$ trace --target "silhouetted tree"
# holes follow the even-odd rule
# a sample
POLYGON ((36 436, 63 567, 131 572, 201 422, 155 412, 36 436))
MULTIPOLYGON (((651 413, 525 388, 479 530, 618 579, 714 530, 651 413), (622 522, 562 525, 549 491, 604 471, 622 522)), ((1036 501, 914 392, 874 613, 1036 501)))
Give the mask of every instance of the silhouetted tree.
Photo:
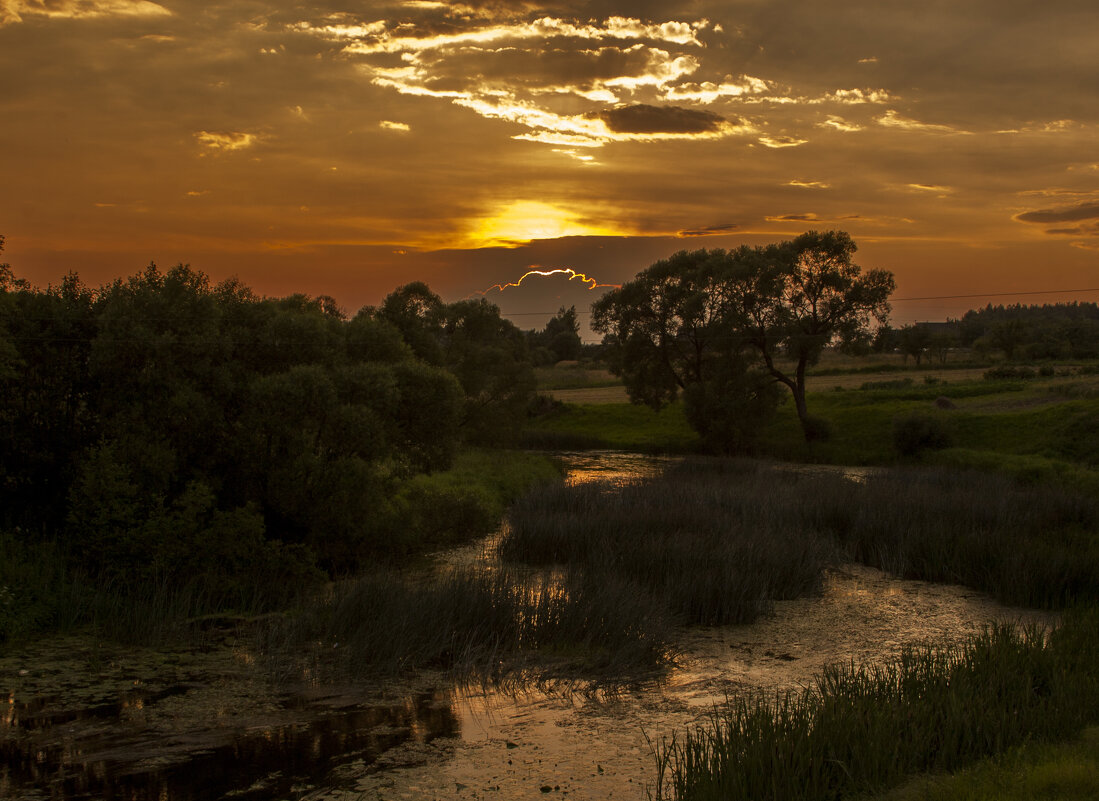
POLYGON ((821 426, 809 416, 805 398, 806 368, 817 362, 824 347, 834 342, 844 344, 868 339, 871 319, 884 322, 889 309, 887 300, 895 285, 891 274, 880 269, 863 273, 850 259, 857 247, 845 232, 809 232, 789 241, 761 247, 744 246, 734 251, 684 251, 654 265, 620 288, 607 294, 593 305, 593 329, 615 335, 618 351, 612 363, 622 377, 633 400, 658 408, 689 385, 713 381, 714 364, 722 364, 722 386, 756 393, 759 370, 790 390, 807 440, 820 435, 821 426), (793 360, 792 371, 780 366, 781 355, 793 360), (739 376, 734 376, 738 364, 745 366, 739 376))
POLYGON ((899 330, 898 335, 900 351, 904 354, 906 362, 909 356, 913 357, 917 366, 920 365, 932 341, 932 336, 929 330, 917 325, 906 325, 899 330))

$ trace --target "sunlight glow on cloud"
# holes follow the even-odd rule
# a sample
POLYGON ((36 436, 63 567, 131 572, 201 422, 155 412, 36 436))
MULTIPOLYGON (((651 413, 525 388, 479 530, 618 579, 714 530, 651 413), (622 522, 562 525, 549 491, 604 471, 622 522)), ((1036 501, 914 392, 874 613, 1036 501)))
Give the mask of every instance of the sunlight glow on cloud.
POLYGON ((763 136, 758 139, 759 143, 764 145, 769 148, 776 149, 795 147, 808 143, 808 140, 800 139, 788 136, 763 136))
POLYGON ((786 183, 786 185, 801 188, 824 189, 830 188, 831 185, 825 182, 817 181, 809 181, 791 180, 786 183))
POLYGON ((379 127, 388 130, 398 132, 407 132, 411 131, 411 127, 406 123, 391 121, 387 120, 379 121, 379 127))
POLYGON ((953 134, 966 134, 970 132, 944 125, 925 123, 904 117, 892 109, 874 120, 881 126, 919 132, 953 134))
POLYGON ((384 20, 355 25, 328 25, 315 28, 303 22, 298 25, 299 29, 325 33, 336 39, 356 39, 345 47, 346 52, 362 54, 389 53, 413 53, 461 45, 484 44, 505 41, 542 40, 555 37, 563 37, 595 41, 616 40, 651 40, 683 45, 702 46, 696 34, 710 25, 707 20, 690 23, 673 21, 656 24, 647 24, 638 19, 616 16, 608 17, 601 26, 593 23, 583 24, 547 16, 528 22, 479 26, 462 32, 417 36, 397 35, 404 26, 392 26, 384 20))
POLYGON ((818 127, 829 127, 839 131, 847 133, 856 132, 864 130, 864 126, 854 123, 849 122, 838 116, 829 115, 825 121, 818 123, 818 127))
POLYGON ((747 75, 743 75, 736 81, 717 84, 712 82, 692 83, 670 87, 667 92, 668 99, 682 101, 688 100, 705 104, 710 104, 722 98, 738 98, 751 95, 760 95, 766 92, 772 91, 772 84, 762 79, 747 75))
MULTIPOLYGON (((770 108, 842 107, 893 102, 899 98, 883 88, 841 88, 808 97, 756 74, 707 74, 711 40, 720 30, 707 19, 654 21, 622 16, 583 20, 545 15, 523 19, 525 4, 510 10, 476 8, 430 2, 403 4, 420 12, 417 23, 393 19, 357 20, 346 14, 334 14, 320 20, 297 22, 287 30, 336 44, 372 84, 411 97, 435 98, 469 110, 481 117, 522 127, 511 138, 563 148, 600 147, 613 142, 717 139, 737 135, 757 135, 759 144, 774 149, 795 147, 808 143, 804 138, 769 132, 770 108), (749 118, 737 109, 759 109, 749 118)), ((831 115, 824 124, 842 131, 862 130, 862 126, 831 115)))
POLYGON ((215 152, 227 152, 241 150, 251 147, 259 140, 255 134, 239 132, 217 132, 199 131, 194 134, 196 138, 203 147, 215 152))
POLYGON ((895 101, 897 98, 889 92, 881 89, 861 89, 855 88, 837 90, 824 96, 823 100, 849 105, 866 104, 882 104, 895 101))
POLYGON ((141 17, 172 16, 171 11, 149 0, 53 0, 46 2, 39 0, 3 0, 0 4, 0 25, 22 22, 24 15, 74 19, 110 16, 130 16, 141 17))
POLYGON ((480 220, 469 234, 464 247, 515 247, 540 239, 552 239, 570 236, 625 236, 626 232, 583 219, 580 215, 563 208, 538 201, 517 201, 499 209, 493 216, 480 220))
POLYGON ((598 164, 594 156, 581 153, 573 149, 559 148, 554 148, 553 152, 568 156, 573 159, 580 161, 585 164, 598 164))

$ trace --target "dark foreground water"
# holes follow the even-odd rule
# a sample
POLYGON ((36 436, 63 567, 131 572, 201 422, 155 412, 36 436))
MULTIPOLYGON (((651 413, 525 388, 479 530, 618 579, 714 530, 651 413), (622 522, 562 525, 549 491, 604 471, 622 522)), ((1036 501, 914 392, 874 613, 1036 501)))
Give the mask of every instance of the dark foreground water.
POLYGON ((245 800, 295 797, 298 791, 319 785, 340 786, 340 768, 352 768, 357 775, 370 768, 382 754, 408 743, 424 744, 457 734, 458 723, 448 698, 426 692, 396 703, 331 708, 314 700, 283 698, 279 702, 296 721, 247 727, 215 727, 205 732, 182 731, 173 734, 154 727, 135 726, 126 711, 135 707, 152 712, 167 699, 188 693, 188 686, 175 686, 151 695, 132 691, 115 703, 67 712, 51 711, 51 698, 8 703, 0 752, 4 766, 0 779, 0 798, 116 799, 193 801, 229 797, 245 800))

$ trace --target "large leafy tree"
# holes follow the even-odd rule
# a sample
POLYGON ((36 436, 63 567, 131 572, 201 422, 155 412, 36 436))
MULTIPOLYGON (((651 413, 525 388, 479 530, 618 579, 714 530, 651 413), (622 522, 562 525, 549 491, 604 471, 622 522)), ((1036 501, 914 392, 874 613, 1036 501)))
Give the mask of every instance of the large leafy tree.
POLYGON ((743 331, 734 329, 736 293, 741 289, 738 279, 746 269, 722 251, 681 252, 655 264, 593 305, 593 329, 608 334, 612 370, 622 377, 632 400, 658 410, 684 393, 689 422, 715 450, 736 451, 748 447, 761 422, 771 413, 777 401, 772 380, 760 366, 745 356, 746 340, 743 331))
MULTIPOLYGON (((593 307, 593 328, 609 335, 615 346, 614 367, 623 377, 632 399, 658 408, 689 388, 688 403, 693 395, 709 399, 707 409, 729 415, 764 409, 761 376, 790 390, 807 440, 820 432, 806 405, 806 371, 818 361, 824 348, 833 343, 852 345, 869 340, 872 321, 885 322, 889 309, 888 298, 895 286, 891 273, 883 270, 863 271, 851 261, 857 247, 847 233, 811 231, 789 241, 758 247, 744 246, 736 250, 680 252, 640 273, 637 278, 601 298, 593 307), (732 393, 740 393, 744 403, 729 403, 732 393)), ((704 421, 708 415, 696 409, 695 420, 704 421)))
POLYGON ((498 444, 514 440, 536 386, 526 338, 511 322, 502 318, 498 307, 483 299, 462 301, 446 304, 423 283, 416 282, 398 288, 385 298, 375 313, 375 318, 396 328, 409 348, 425 362, 443 367, 457 378, 465 395, 461 426, 465 438, 472 442, 498 444))

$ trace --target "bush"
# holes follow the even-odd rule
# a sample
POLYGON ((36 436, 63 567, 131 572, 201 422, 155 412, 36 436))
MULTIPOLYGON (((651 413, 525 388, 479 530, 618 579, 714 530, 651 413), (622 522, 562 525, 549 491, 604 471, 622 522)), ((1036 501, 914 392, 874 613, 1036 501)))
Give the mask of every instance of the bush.
POLYGON ((905 389, 911 387, 913 383, 912 378, 908 377, 901 379, 884 380, 865 382, 860 386, 860 390, 892 390, 905 389))
POLYGON ((802 423, 804 433, 807 441, 812 442, 816 441, 821 442, 828 441, 832 435, 832 426, 830 422, 824 418, 813 416, 808 416, 802 423))
POLYGON ((983 375, 983 379, 988 380, 1021 379, 1034 379, 1038 374, 1033 368, 1020 366, 1016 367, 1002 365, 989 369, 983 375))
POLYGON ((952 438, 945 421, 940 418, 916 412, 895 419, 893 426, 893 444, 898 453, 907 457, 915 456, 926 449, 936 450, 949 447, 952 438))

